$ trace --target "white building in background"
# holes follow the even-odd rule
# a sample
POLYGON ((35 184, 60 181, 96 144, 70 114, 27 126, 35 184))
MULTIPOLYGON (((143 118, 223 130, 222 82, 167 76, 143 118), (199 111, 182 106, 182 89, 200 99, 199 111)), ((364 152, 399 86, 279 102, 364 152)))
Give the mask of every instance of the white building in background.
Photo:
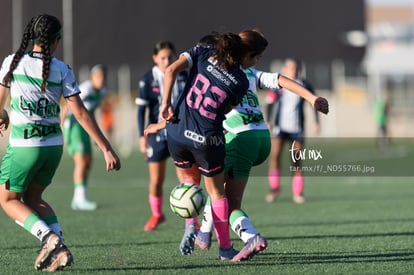
POLYGON ((366 50, 366 55, 363 62, 368 78, 367 87, 370 96, 373 100, 383 97, 388 97, 391 104, 390 113, 393 123, 390 125, 392 133, 397 136, 414 136, 414 133, 411 125, 414 112, 414 71, 414 0, 401 0, 397 1, 375 0, 369 0, 366 11, 368 40, 368 44, 366 50))

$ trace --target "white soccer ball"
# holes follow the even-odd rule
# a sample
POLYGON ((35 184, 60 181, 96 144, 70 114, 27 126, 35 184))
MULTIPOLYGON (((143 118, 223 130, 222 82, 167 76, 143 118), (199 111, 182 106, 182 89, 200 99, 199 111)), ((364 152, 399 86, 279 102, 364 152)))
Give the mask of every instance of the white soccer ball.
POLYGON ((189 218, 198 216, 202 211, 206 202, 206 196, 202 188, 198 185, 191 183, 182 183, 173 188, 170 194, 170 207, 173 213, 180 217, 185 218, 189 218))

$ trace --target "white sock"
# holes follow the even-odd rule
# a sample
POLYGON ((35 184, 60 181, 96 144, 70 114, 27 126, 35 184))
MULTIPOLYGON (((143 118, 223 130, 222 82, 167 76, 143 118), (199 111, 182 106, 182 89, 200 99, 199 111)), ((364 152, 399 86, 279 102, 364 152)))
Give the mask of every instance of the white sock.
POLYGON ((73 200, 74 199, 76 201, 82 201, 86 200, 86 187, 83 185, 75 185, 74 194, 73 200))
POLYGON ((32 213, 23 221, 25 222, 21 222, 17 220, 15 222, 41 241, 43 240, 43 237, 51 231, 48 225, 41 219, 39 217, 37 214, 32 213))
POLYGON ((32 235, 36 237, 41 241, 42 241, 44 236, 46 235, 51 231, 49 227, 42 221, 38 221, 34 223, 30 231, 32 235))
POLYGON ((204 213, 200 229, 201 232, 212 232, 213 228, 213 220, 211 206, 209 197, 204 208, 204 213))
POLYGON ((256 230, 255 229, 247 216, 239 216, 234 219, 230 218, 231 226, 232 230, 238 235, 241 240, 245 243, 251 238, 257 234, 256 230))

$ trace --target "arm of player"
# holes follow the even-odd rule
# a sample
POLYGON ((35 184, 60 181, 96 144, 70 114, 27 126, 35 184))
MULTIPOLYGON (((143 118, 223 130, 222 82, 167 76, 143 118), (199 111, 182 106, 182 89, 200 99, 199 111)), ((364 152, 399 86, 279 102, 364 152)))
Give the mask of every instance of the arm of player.
POLYGON ((121 167, 120 159, 115 152, 109 142, 105 137, 102 132, 99 128, 95 120, 86 109, 78 93, 72 96, 65 98, 67 106, 72 112, 76 119, 95 142, 101 150, 103 152, 106 163, 106 171, 115 170, 119 170, 121 167))
POLYGON ((9 94, 9 88, 5 86, 1 85, 0 86, 0 136, 3 137, 3 132, 6 131, 9 125, 9 117, 7 112, 4 108, 5 104, 9 94))
POLYGON ((172 91, 176 78, 177 74, 182 71, 183 71, 189 67, 188 61, 185 55, 180 55, 179 59, 178 59, 167 67, 164 77, 164 85, 162 102, 160 110, 160 114, 162 118, 168 121, 172 120, 174 115, 171 103, 171 99, 172 91))
POLYGON ((68 113, 68 108, 66 104, 62 106, 61 109, 60 116, 61 126, 63 127, 66 117, 68 113))
POLYGON ((293 92, 302 97, 310 103, 316 110, 326 114, 329 112, 329 106, 328 102, 325 98, 317 96, 313 94, 307 89, 295 81, 289 78, 277 73, 272 73, 266 72, 256 71, 256 75, 259 85, 259 89, 264 87, 273 89, 280 88, 285 88, 292 92, 293 92))
POLYGON ((165 120, 163 120, 157 123, 149 124, 147 127, 144 131, 144 136, 147 137, 148 135, 155 134, 162 130, 163 129, 165 129, 167 121, 165 120))
POLYGON ((324 98, 323 97, 319 97, 313 94, 308 90, 304 87, 295 81, 289 78, 282 75, 279 75, 278 82, 281 87, 285 88, 290 91, 293 92, 302 97, 311 104, 317 110, 325 114, 329 113, 329 105, 328 101, 324 98))

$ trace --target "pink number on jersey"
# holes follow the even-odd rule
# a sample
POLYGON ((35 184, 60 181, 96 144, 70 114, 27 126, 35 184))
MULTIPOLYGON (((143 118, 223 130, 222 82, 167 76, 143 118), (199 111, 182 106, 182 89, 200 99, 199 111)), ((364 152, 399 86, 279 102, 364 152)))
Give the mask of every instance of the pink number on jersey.
POLYGON ((206 110, 210 106, 215 111, 224 101, 227 97, 227 94, 217 86, 210 86, 210 82, 204 75, 198 74, 186 98, 188 106, 194 109, 199 110, 199 113, 203 116, 213 120, 216 118, 216 113, 206 110), (216 100, 212 98, 205 96, 205 94, 209 87, 211 92, 219 97, 216 100))

